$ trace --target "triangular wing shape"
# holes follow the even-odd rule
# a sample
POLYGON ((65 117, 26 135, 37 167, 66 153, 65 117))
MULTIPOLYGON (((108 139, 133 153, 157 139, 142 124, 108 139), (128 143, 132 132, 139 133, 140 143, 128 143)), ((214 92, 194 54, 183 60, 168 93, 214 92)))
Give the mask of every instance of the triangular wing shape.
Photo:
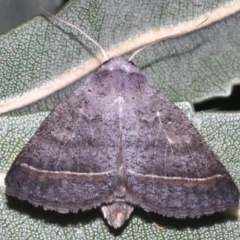
POLYGON ((89 80, 65 99, 52 111, 17 157, 7 175, 6 180, 6 193, 28 201, 35 205, 40 205, 47 209, 56 210, 60 212, 76 211, 90 209, 98 206, 105 202, 109 202, 114 200, 114 192, 116 188, 117 162, 119 151, 120 137, 119 126, 118 105, 114 104, 115 96, 115 88, 112 83, 106 82, 103 77, 96 71, 89 80))
MULTIPOLYGON (((128 166, 127 173, 127 192, 128 194, 127 201, 140 206, 147 211, 153 211, 168 216, 173 216, 178 218, 187 217, 198 217, 205 214, 211 214, 217 211, 223 211, 229 208, 237 207, 239 203, 239 192, 231 177, 213 152, 206 143, 197 130, 182 111, 165 97, 146 83, 142 85, 135 97, 131 102, 125 104, 133 106, 131 111, 128 110, 122 113, 122 119, 127 119, 123 124, 123 132, 122 136, 124 140, 124 156, 128 166)), ((132 78, 138 78, 139 76, 132 75, 132 78)))
POLYGON ((168 99, 148 85, 147 80, 141 71, 135 66, 122 57, 117 57, 102 65, 85 84, 74 92, 54 109, 21 152, 17 157, 6 177, 6 193, 28 201, 36 205, 41 205, 46 209, 56 210, 62 212, 85 210, 100 206, 110 225, 120 227, 129 216, 135 204, 148 211, 153 211, 164 215, 178 217, 197 217, 204 214, 210 214, 216 211, 222 211, 230 207, 237 207, 239 200, 239 191, 228 173, 215 155, 186 116, 172 103, 168 99))

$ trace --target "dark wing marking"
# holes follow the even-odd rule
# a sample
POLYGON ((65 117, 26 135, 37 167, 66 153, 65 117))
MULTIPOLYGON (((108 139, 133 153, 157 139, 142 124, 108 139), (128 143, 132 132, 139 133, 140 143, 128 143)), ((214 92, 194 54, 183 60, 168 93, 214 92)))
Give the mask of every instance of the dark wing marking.
POLYGON ((24 148, 17 157, 6 177, 6 193, 28 201, 36 205, 43 205, 44 208, 56 210, 61 212, 84 210, 98 206, 105 202, 113 201, 113 197, 116 186, 116 182, 117 160, 119 152, 119 105, 114 103, 115 99, 115 88, 112 87, 112 82, 108 83, 104 81, 103 76, 107 72, 95 73, 90 80, 64 100, 53 110, 24 148))
MULTIPOLYGON (((140 206, 147 211, 153 211, 165 215, 177 217, 195 217, 201 215, 225 210, 226 208, 238 206, 239 198, 239 193, 237 188, 227 171, 186 116, 172 103, 165 97, 152 88, 147 84, 143 84, 136 92, 133 99, 126 100, 126 106, 127 110, 123 112, 122 120, 123 120, 124 157, 128 167, 127 174, 127 201, 128 201, 140 206), (133 107, 129 111, 129 106, 133 107)), ((133 81, 143 77, 136 74, 131 76, 133 81)), ((126 94, 125 99, 127 99, 130 94, 126 94)))

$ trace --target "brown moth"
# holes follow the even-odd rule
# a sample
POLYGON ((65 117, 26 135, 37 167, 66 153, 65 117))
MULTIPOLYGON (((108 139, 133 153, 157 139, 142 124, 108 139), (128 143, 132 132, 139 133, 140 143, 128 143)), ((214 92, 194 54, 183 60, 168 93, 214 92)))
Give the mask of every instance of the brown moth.
POLYGON ((167 216, 182 218, 188 217, 193 218, 236 207, 239 203, 239 192, 231 177, 212 150, 208 146, 197 130, 180 109, 163 95, 149 85, 147 79, 139 68, 121 56, 110 59, 99 67, 86 82, 55 107, 33 136, 19 154, 9 170, 5 180, 7 194, 29 202, 36 206, 41 206, 46 210, 54 210, 62 213, 84 211, 101 206, 102 212, 109 224, 115 228, 120 228, 129 217, 135 206, 167 216))

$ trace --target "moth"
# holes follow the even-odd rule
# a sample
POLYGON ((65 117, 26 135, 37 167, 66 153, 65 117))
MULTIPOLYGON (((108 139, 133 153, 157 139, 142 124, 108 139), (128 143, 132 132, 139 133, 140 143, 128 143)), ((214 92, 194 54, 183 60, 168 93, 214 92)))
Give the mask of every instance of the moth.
POLYGON ((166 216, 178 218, 188 217, 193 218, 236 207, 239 203, 239 191, 231 177, 218 158, 210 148, 194 126, 179 108, 151 86, 141 70, 122 56, 118 56, 103 63, 82 86, 77 89, 55 107, 16 158, 6 176, 6 194, 27 201, 35 206, 41 206, 46 210, 53 210, 62 213, 83 211, 99 207, 108 223, 115 228, 120 228, 129 217, 136 205, 148 212, 153 212, 166 216))

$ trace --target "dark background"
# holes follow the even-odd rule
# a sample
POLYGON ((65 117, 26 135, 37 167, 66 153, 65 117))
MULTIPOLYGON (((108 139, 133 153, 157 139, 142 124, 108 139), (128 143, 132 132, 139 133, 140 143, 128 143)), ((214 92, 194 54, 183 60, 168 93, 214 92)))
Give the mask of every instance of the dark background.
POLYGON ((1 34, 21 24, 41 14, 45 14, 44 9, 54 14, 58 12, 58 10, 68 1, 66 0, 0 0, 0 34, 1 34))

